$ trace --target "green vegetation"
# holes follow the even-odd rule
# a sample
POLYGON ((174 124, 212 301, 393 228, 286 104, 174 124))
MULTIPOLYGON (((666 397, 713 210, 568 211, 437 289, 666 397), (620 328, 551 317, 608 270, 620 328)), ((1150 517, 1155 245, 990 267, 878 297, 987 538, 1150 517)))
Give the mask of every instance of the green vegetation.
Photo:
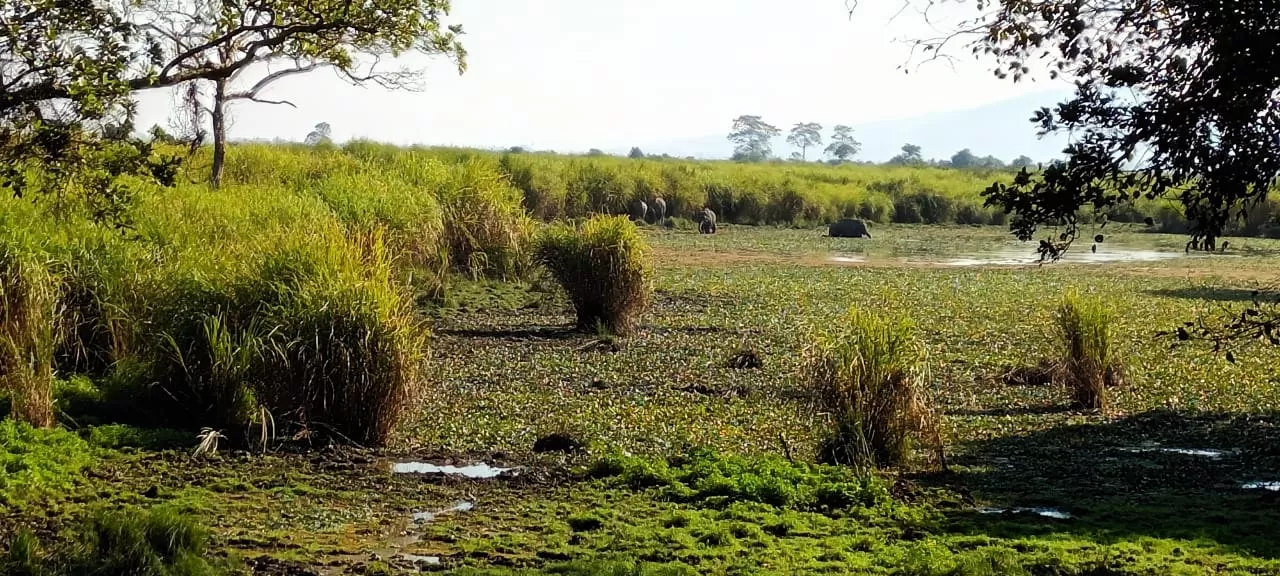
POLYGON ((16 505, 40 495, 55 494, 70 489, 79 471, 91 462, 90 446, 74 434, 61 430, 43 430, 9 419, 0 420, 0 469, 5 473, 0 475, 0 505, 16 505))
POLYGON ((651 296, 651 266, 648 246, 635 226, 624 216, 596 216, 577 226, 557 225, 546 229, 538 242, 538 257, 569 296, 576 312, 578 328, 588 330, 598 329, 611 334, 627 335, 635 329, 639 316, 649 303, 651 296))
MULTIPOLYGON (((25 470, 6 486, 0 541, 73 559, 102 533, 93 521, 100 509, 168 511, 209 529, 207 549, 183 557, 240 559, 260 574, 325 569, 404 574, 428 556, 461 573, 730 573, 1037 574, 1266 573, 1277 568, 1280 515, 1263 503, 1271 493, 1241 485, 1280 478, 1272 431, 1280 404, 1271 357, 1237 349, 1234 365, 1202 348, 1171 351, 1153 335, 1197 314, 1202 298, 1245 300, 1250 282, 1271 275, 1280 243, 1233 237, 1229 255, 1181 256, 1184 239, 1111 223, 1105 249, 1176 249, 1176 259, 1037 267, 951 266, 946 261, 1007 250, 1034 251, 997 226, 879 224, 874 242, 824 237, 821 229, 724 226, 716 236, 633 224, 608 216, 542 226, 535 218, 581 215, 639 189, 661 194, 688 215, 705 200, 703 184, 736 174, 929 174, 935 168, 753 165, 401 149, 356 142, 343 148, 232 146, 220 191, 189 183, 166 189, 140 183, 130 214, 137 228, 121 234, 20 200, 0 199, 0 238, 54 283, 58 314, 48 382, 60 430, 37 430, 8 420, 5 470, 25 470), (1039 336, 1056 323, 1057 295, 1069 285, 1089 286, 1077 334, 1089 341, 1088 302, 1107 302, 1110 358, 1125 352, 1126 386, 1107 389, 1108 413, 1075 410, 1053 388, 1005 385, 1000 376, 1048 351, 1039 336), (626 305, 630 330, 626 339, 578 333, 574 290, 616 267, 641 280, 595 294, 626 305), (517 467, 514 477, 467 481, 388 472, 388 462, 425 456, 517 467), (587 455, 533 453, 535 439, 566 430, 591 450, 587 455), (876 471, 869 464, 896 464, 942 440, 945 468, 903 465, 876 471), (190 457, 205 425, 233 439, 213 454, 190 457), (547 191, 544 213, 530 212, 521 177, 547 191), (1159 451, 1162 447, 1225 450, 1218 458, 1159 451), (332 440, 389 449, 318 449, 332 440), (671 189, 662 172, 699 174, 671 189), (729 360, 749 348, 762 362, 742 366, 729 360), (1025 511, 1042 507, 1071 515, 1057 519, 1025 511), (831 459, 833 437, 854 450, 831 459), (556 263, 575 263, 574 274, 557 278, 556 263), (443 512, 462 499, 475 508, 443 512), (863 466, 816 465, 821 458, 863 466)), ((172 574, 200 563, 137 544, 135 557, 172 574)), ((107 531, 139 544, 153 530, 140 525, 107 531)), ((721 200, 751 191, 726 185, 721 200)), ((757 213, 785 213, 770 199, 757 213)))
POLYGON ((10 400, 12 417, 39 427, 49 426, 53 422, 52 403, 52 368, 56 337, 55 324, 56 286, 48 271, 40 264, 10 245, 0 244, 0 391, 7 392, 10 400))
POLYGON ((135 514, 127 512, 99 512, 88 519, 83 531, 76 542, 45 550, 38 539, 29 531, 18 532, 8 544, 6 558, 0 561, 0 573, 27 576, 84 576, 102 574, 127 574, 139 576, 209 576, 219 573, 205 558, 208 533, 190 519, 168 510, 154 509, 144 514, 135 514))
POLYGON ((1066 384, 1072 391, 1074 405, 1084 409, 1105 410, 1107 406, 1107 389, 1123 384, 1124 367, 1114 346, 1112 333, 1114 322, 1110 311, 1104 303, 1095 298, 1083 297, 1073 288, 1067 291, 1055 315, 1055 323, 1062 348, 1062 353, 1060 373, 1066 384))
POLYGON ((884 319, 860 307, 853 307, 824 334, 817 334, 807 350, 804 369, 808 388, 818 397, 821 411, 831 415, 834 428, 821 451, 820 459, 827 462, 866 467, 878 465, 895 466, 907 463, 913 449, 925 435, 935 431, 932 412, 922 394, 922 383, 928 376, 922 371, 925 364, 923 349, 915 338, 911 324, 901 319, 884 319))

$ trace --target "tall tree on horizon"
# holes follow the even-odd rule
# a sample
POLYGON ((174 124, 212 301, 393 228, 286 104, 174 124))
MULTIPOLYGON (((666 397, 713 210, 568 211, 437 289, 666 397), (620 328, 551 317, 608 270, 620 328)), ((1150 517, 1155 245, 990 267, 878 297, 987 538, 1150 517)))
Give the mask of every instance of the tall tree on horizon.
POLYGON ((825 153, 843 162, 849 161, 861 151, 861 143, 854 138, 853 133, 853 128, 846 125, 838 125, 834 127, 831 137, 831 142, 825 150, 825 153))
POLYGON ((742 115, 735 119, 728 139, 734 143, 734 158, 738 160, 752 161, 756 162, 766 160, 772 157, 772 148, 771 139, 781 134, 781 130, 774 126, 763 121, 760 116, 742 115))
POLYGON ((811 146, 820 146, 822 143, 821 131, 823 127, 817 123, 797 123, 792 128, 787 138, 787 143, 801 148, 801 152, 800 157, 801 161, 807 161, 807 148, 811 146))

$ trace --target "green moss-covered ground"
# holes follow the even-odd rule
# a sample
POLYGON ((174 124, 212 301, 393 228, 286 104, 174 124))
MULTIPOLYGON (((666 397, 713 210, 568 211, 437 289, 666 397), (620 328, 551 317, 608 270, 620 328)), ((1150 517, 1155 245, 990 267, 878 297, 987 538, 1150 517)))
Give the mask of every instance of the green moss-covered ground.
MULTIPOLYGON (((1169 350, 1170 339, 1155 335, 1218 305, 1234 305, 1273 276, 1280 242, 1233 238, 1228 253, 1157 261, 1013 268, 947 266, 945 259, 1007 248, 1008 234, 999 228, 879 226, 872 241, 827 239, 814 232, 726 226, 714 237, 653 230, 658 291, 636 337, 616 340, 568 332, 573 313, 546 282, 456 284, 445 306, 427 311, 435 328, 430 392, 391 450, 379 452, 289 442, 265 455, 221 450, 212 457, 191 458, 196 439, 117 426, 79 426, 69 405, 63 419, 70 432, 38 433, 3 424, 0 541, 27 529, 45 543, 74 542, 103 511, 159 510, 193 520, 209 531, 210 569, 267 574, 411 573, 420 569, 481 573, 654 574, 1280 574, 1280 492, 1241 488, 1248 481, 1280 481, 1278 367, 1274 350, 1246 345, 1231 364, 1203 347, 1169 350), (922 469, 868 479, 848 470, 810 466, 824 422, 796 387, 797 354, 808 328, 834 319, 852 303, 909 314, 929 351, 929 388, 944 427, 948 470, 922 469), (1049 386, 1008 386, 999 375, 1052 353, 1049 319, 1062 288, 1071 285, 1105 299, 1116 311, 1129 376, 1105 415, 1069 411, 1067 392, 1049 386), (519 468, 515 476, 476 481, 390 473, 390 463, 404 459, 481 460, 519 468), (567 456, 532 453, 536 438, 565 431, 588 443, 589 453, 567 456), (726 361, 746 347, 765 359, 760 370, 732 369, 726 361), (984 513, 986 508, 1052 508, 1071 517, 984 513), (473 510, 444 512, 415 524, 412 513, 447 510, 460 500, 475 503, 473 510), (1222 451, 1191 455, 1159 448, 1222 451), (831 261, 854 254, 866 262, 831 261)), ((1111 231, 1098 251, 1127 247, 1181 250, 1183 238, 1111 231)))

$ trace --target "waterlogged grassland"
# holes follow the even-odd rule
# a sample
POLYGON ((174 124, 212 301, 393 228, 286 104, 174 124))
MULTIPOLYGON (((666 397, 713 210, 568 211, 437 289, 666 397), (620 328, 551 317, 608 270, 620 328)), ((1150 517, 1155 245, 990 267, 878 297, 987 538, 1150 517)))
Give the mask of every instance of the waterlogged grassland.
MULTIPOLYGON (((959 228, 933 231, 891 228, 872 241, 815 238, 812 231, 756 231, 725 227, 731 231, 713 239, 689 234, 654 233, 654 242, 663 249, 655 304, 638 336, 614 344, 591 345, 591 339, 562 331, 573 320, 562 303, 541 294, 500 293, 440 320, 436 340, 437 382, 442 387, 410 436, 412 443, 461 450, 521 450, 542 434, 564 427, 604 444, 658 454, 687 443, 751 452, 779 452, 784 436, 795 448, 811 450, 818 419, 795 394, 797 358, 807 327, 834 319, 850 305, 870 306, 912 316, 929 350, 930 382, 954 442, 1095 419, 1066 411, 1064 392, 1048 387, 1005 387, 997 378, 1006 368, 1032 364, 1051 352, 1050 318, 1062 289, 1069 285, 1106 299, 1118 314, 1118 346, 1129 362, 1130 384, 1113 392, 1116 417, 1159 409, 1265 414, 1280 407, 1273 357, 1261 349, 1240 355, 1235 365, 1201 348, 1169 352, 1170 339, 1154 335, 1195 317, 1206 306, 1195 297, 1204 294, 1233 298, 1248 294, 1249 281, 1232 280, 1235 292, 1210 289, 1216 274, 1232 278, 1248 270, 1264 271, 1278 261, 1241 252, 1140 263, 1050 265, 1042 267, 968 267, 819 263, 822 249, 789 252, 786 247, 807 240, 815 245, 846 243, 891 253, 898 246, 938 246, 935 255, 964 255, 966 246, 1001 240, 1003 231, 959 228), (731 370, 726 361, 741 348, 757 349, 765 358, 763 371, 731 370), (752 250, 771 254, 768 259, 730 266, 712 264, 752 250)), ((1108 245, 1167 247, 1178 238, 1133 234, 1108 239, 1108 245)), ((1241 243, 1260 254, 1280 243, 1248 239, 1241 243)))
MULTIPOLYGON (((558 571, 571 574, 706 573, 1038 574, 1280 574, 1280 493, 1240 488, 1247 481, 1280 481, 1280 452, 1276 448, 1280 387, 1273 352, 1242 349, 1233 364, 1200 348, 1171 352, 1155 331, 1172 328, 1204 308, 1200 296, 1237 301, 1280 264, 1280 242, 1233 238, 1226 254, 1147 262, 1020 267, 958 267, 898 258, 944 259, 997 250, 1009 237, 999 228, 881 226, 872 241, 822 238, 821 232, 724 226, 717 236, 649 230, 658 260, 655 301, 635 337, 616 341, 571 333, 572 313, 546 283, 456 285, 446 308, 433 310, 432 385, 419 414, 404 429, 392 454, 328 450, 308 455, 223 455, 195 461, 182 452, 118 451, 119 438, 98 434, 93 462, 70 487, 5 508, 0 536, 22 524, 51 535, 94 506, 171 506, 202 519, 215 533, 215 544, 248 570, 269 574, 409 573, 416 569, 400 553, 440 557, 444 566, 486 573, 558 571), (882 481, 890 500, 852 498, 853 507, 817 505, 839 494, 867 496, 818 470, 792 466, 781 455, 812 459, 822 422, 796 388, 797 355, 808 327, 829 321, 854 304, 908 314, 929 350, 929 382, 948 445, 949 472, 921 471, 882 481), (1128 382, 1114 390, 1110 415, 1071 413, 1063 389, 1006 386, 998 376, 1009 367, 1030 364, 1051 353, 1050 314, 1067 285, 1105 298, 1117 311, 1119 348, 1128 358, 1128 382), (525 467, 511 480, 434 479, 389 473, 390 460, 411 457, 478 459, 525 467), (591 445, 591 455, 566 458, 531 454, 536 437, 567 430, 591 445), (690 446, 709 446, 753 460, 715 458, 665 465, 661 459, 688 454, 690 446), (1072 517, 980 513, 982 507, 1051 507, 1072 517), (731 370, 727 359, 744 347, 764 357, 761 370, 731 370), (579 472, 617 448, 637 454, 591 476, 579 472), (410 513, 445 509, 462 499, 476 507, 414 525, 410 513), (862 251, 867 263, 830 262, 828 256, 862 251), (1222 450, 1206 455, 1151 450, 1159 447, 1222 450)), ((1106 247, 1182 249, 1184 238, 1107 230, 1106 247)))

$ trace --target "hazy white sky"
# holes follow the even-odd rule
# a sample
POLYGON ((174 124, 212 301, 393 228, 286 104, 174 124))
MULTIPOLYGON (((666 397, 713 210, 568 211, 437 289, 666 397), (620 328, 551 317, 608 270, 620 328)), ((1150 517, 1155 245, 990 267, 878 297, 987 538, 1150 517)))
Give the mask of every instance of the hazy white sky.
MULTIPOLYGON (((299 108, 248 103, 234 104, 231 138, 283 138, 301 140, 316 122, 329 121, 336 141, 359 137, 391 142, 490 147, 521 145, 532 148, 577 151, 727 132, 734 116, 753 113, 784 129, 797 121, 854 124, 972 107, 1050 88, 1046 83, 1018 83, 994 78, 987 65, 967 57, 954 66, 935 62, 906 75, 898 67, 908 61, 909 47, 902 39, 930 34, 923 17, 909 11, 893 19, 903 0, 864 0, 850 19, 844 0, 454 0, 450 22, 464 25, 469 68, 462 76, 448 60, 416 57, 406 61, 429 67, 426 91, 406 93, 351 87, 324 71, 279 82, 263 96, 293 100, 299 108)), ((166 120, 172 102, 166 92, 152 91, 141 96, 140 129, 166 120)))

